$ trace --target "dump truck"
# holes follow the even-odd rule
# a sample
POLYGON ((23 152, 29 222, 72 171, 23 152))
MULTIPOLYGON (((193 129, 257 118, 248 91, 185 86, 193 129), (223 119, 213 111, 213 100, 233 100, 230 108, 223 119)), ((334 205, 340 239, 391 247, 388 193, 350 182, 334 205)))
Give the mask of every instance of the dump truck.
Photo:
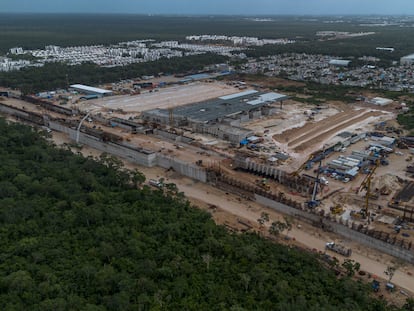
POLYGON ((347 257, 351 256, 352 252, 353 251, 349 248, 337 243, 333 242, 327 242, 325 248, 328 250, 330 250, 347 257))

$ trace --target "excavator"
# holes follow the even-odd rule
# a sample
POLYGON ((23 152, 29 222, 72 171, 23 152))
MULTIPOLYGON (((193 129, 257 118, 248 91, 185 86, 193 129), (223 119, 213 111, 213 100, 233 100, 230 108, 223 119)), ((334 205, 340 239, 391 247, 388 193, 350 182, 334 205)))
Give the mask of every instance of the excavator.
POLYGON ((307 159, 298 169, 290 174, 292 176, 299 176, 300 172, 301 172, 305 169, 309 169, 309 162, 315 157, 315 153, 312 153, 307 159))
POLYGON ((339 203, 334 206, 330 207, 331 214, 334 215, 338 215, 343 213, 344 211, 343 206, 339 203))
POLYGON ((270 186, 267 182, 267 180, 268 179, 264 178, 260 180, 256 180, 256 184, 267 191, 270 190, 270 186))

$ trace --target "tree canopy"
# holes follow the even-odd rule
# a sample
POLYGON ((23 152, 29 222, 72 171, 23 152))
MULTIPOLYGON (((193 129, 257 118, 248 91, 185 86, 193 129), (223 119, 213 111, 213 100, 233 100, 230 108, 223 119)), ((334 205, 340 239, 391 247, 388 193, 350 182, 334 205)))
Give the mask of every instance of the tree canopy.
POLYGON ((92 63, 85 63, 80 65, 72 66, 62 63, 48 63, 41 67, 30 67, 24 68, 18 71, 4 72, 0 72, 0 85, 7 87, 20 89, 25 94, 57 89, 58 88, 67 88, 71 84, 79 83, 92 85, 106 83, 110 83, 124 79, 134 79, 144 75, 156 75, 160 73, 166 73, 170 74, 181 73, 193 73, 203 69, 207 65, 225 62, 227 57, 209 53, 205 54, 189 56, 180 58, 162 59, 155 61, 108 68, 99 66, 92 63))
POLYGON ((0 310, 279 310, 283 311, 318 310, 389 310, 384 303, 370 297, 368 287, 349 278, 338 279, 333 272, 326 269, 312 255, 267 241, 254 234, 230 234, 222 227, 215 225, 209 214, 193 207, 183 198, 175 193, 172 186, 165 192, 142 185, 143 179, 139 172, 124 169, 121 162, 105 153, 98 159, 74 154, 67 148, 58 148, 30 127, 18 124, 9 124, 0 118, 0 258, 0 310))

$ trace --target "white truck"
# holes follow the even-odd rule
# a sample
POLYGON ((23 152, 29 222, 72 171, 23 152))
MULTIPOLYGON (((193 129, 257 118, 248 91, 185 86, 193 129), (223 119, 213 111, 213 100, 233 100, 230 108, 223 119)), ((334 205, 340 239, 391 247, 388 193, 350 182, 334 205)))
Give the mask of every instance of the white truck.
POLYGON ((163 187, 163 183, 158 180, 154 179, 149 179, 149 185, 153 186, 157 188, 161 188, 163 187))

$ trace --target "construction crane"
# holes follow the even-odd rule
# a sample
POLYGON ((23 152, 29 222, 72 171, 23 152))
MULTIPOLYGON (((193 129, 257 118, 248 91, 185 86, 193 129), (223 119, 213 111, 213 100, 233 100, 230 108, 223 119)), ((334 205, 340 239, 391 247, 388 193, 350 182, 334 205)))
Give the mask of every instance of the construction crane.
POLYGON ((371 184, 372 178, 374 174, 380 163, 381 162, 378 158, 375 162, 375 166, 374 167, 366 176, 358 188, 356 192, 358 194, 362 189, 366 189, 365 202, 364 208, 362 209, 361 210, 361 216, 364 218, 368 218, 369 220, 369 201, 371 194, 371 184))
POLYGON ((313 188, 311 200, 307 202, 308 207, 310 208, 314 208, 320 205, 320 201, 316 199, 318 186, 320 182, 319 183, 319 179, 321 164, 322 160, 320 160, 320 162, 316 178, 315 179, 314 188, 313 188))
POLYGON ((315 153, 314 153, 310 155, 307 159, 297 170, 290 174, 292 176, 298 176, 300 172, 304 170, 305 169, 309 169, 308 164, 315 156, 315 153))
POLYGON ((317 174, 315 179, 314 188, 313 188, 311 200, 307 202, 308 207, 310 208, 314 208, 318 206, 319 206, 320 202, 321 201, 316 199, 318 187, 320 183, 320 178, 322 163, 322 161, 325 157, 325 150, 322 151, 324 152, 320 155, 319 160, 319 165, 317 170, 317 174))

